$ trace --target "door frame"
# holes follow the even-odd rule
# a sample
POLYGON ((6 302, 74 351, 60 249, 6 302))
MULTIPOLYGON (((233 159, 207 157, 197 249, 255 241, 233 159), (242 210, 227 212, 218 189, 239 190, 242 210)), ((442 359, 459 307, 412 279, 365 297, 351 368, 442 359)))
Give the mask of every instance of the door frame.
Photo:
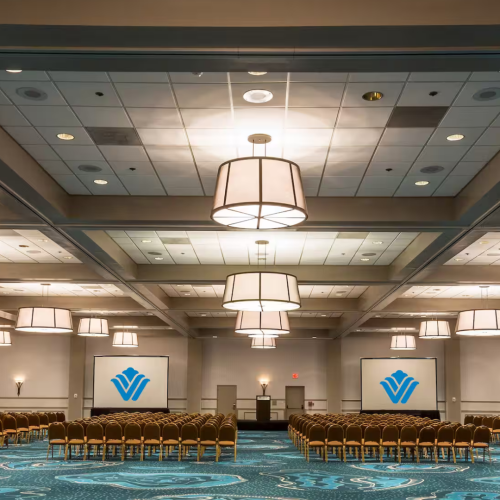
POLYGON ((291 385, 293 386, 285 386, 285 416, 287 420, 288 418, 288 410, 289 410, 288 406, 287 397, 287 389, 290 388, 296 388, 298 387, 303 389, 304 399, 303 398, 302 411, 304 415, 306 411, 305 408, 305 386, 301 385, 302 386, 295 385, 291 385))
POLYGON ((219 413, 219 409, 218 407, 219 401, 218 403, 219 397, 219 387, 234 387, 236 388, 235 407, 233 410, 233 412, 237 415, 238 408, 237 405, 238 400, 237 399, 237 387, 239 387, 235 384, 219 384, 221 385, 217 385, 217 397, 216 402, 217 400, 217 406, 216 413, 219 413))

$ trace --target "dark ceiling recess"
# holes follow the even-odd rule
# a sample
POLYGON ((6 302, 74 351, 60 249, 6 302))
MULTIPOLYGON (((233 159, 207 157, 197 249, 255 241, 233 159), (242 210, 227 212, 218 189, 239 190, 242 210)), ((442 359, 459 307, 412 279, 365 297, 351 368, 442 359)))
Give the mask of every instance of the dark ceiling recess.
POLYGON ((448 110, 448 107, 422 107, 417 106, 413 107, 396 107, 393 112, 386 127, 397 128, 433 128, 437 127, 448 110))
POLYGON ((97 145, 142 145, 135 129, 131 128, 105 127, 86 127, 86 130, 97 145))

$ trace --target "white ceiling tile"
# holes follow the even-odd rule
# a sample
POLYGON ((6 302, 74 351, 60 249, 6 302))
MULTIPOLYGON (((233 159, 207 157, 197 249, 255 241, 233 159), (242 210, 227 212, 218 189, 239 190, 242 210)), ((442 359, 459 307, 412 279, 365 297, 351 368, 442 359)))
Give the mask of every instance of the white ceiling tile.
POLYGON ((342 107, 338 119, 337 128, 351 128, 372 127, 376 128, 381 127, 385 127, 393 110, 393 107, 357 108, 342 107))
POLYGON ((343 106, 348 107, 382 107, 393 106, 395 105, 403 87, 403 83, 385 83, 348 83, 344 97, 343 106), (383 98, 376 101, 368 101, 363 99, 363 95, 373 91, 379 92, 383 94, 383 98))
POLYGON ((182 117, 186 128, 195 128, 206 129, 210 128, 225 129, 232 127, 232 117, 229 109, 181 109, 182 117))
POLYGON ((299 164, 300 165, 303 161, 308 162, 325 162, 327 156, 328 150, 328 146, 318 147, 297 146, 287 145, 284 150, 284 158, 290 160, 299 164))
POLYGON ((432 128, 387 128, 384 133, 380 142, 380 145, 389 146, 423 146, 435 130, 432 128))
POLYGON ((313 197, 317 196, 317 189, 311 188, 304 188, 304 195, 307 197, 313 197))
POLYGON ((118 178, 114 175, 104 175, 99 173, 91 175, 87 174, 83 175, 78 175, 78 177, 91 193, 95 195, 128 195, 128 193, 118 178), (108 184, 104 185, 98 185, 93 182, 97 179, 107 180, 108 184))
POLYGON ((359 188, 356 197, 389 197, 393 196, 394 192, 395 192, 396 188, 389 187, 381 188, 374 188, 366 187, 362 184, 359 188))
POLYGON ((202 72, 198 73, 192 72, 171 72, 169 74, 170 78, 173 83, 191 83, 196 84, 219 83, 228 83, 228 73, 224 72, 202 72))
POLYGON ((430 176, 426 176, 422 175, 413 177, 407 176, 403 181, 401 185, 398 189, 394 196, 399 197, 399 196, 406 197, 420 197, 431 196, 432 194, 441 183, 444 179, 444 177, 430 176), (430 182, 425 186, 419 186, 415 185, 415 182, 423 180, 430 182))
MULTIPOLYGON (((500 127, 500 116, 499 116, 492 122, 491 126, 496 127, 500 127)), ((492 109, 496 110, 494 111, 500 110, 500 108, 488 108, 488 110, 492 109)))
POLYGON ((70 175, 73 173, 64 162, 60 160, 41 160, 38 162, 42 167, 42 168, 50 174, 54 176, 55 175, 70 175))
POLYGON ((317 191, 318 188, 320 183, 321 177, 317 176, 319 177, 303 177, 302 182, 303 180, 303 185, 305 189, 313 189, 317 191))
POLYGON ((324 173, 325 176, 350 176, 355 177, 363 175, 368 165, 368 161, 363 162, 327 162, 324 173))
POLYGON ((102 160, 104 159, 101 153, 98 148, 94 146, 66 145, 54 145, 53 147, 59 156, 64 160, 87 160, 91 161, 96 160, 102 160))
POLYGON ((494 128, 492 127, 487 129, 479 139, 475 145, 482 146, 496 146, 500 145, 500 128, 494 128))
POLYGON ((359 177, 354 177, 340 176, 338 177, 323 177, 321 185, 321 190, 330 189, 350 188, 354 188, 358 186, 363 178, 359 177))
POLYGON ((59 89, 71 106, 120 106, 121 104, 113 87, 110 83, 66 82, 59 82, 57 85, 59 89))
POLYGON ((439 126, 442 127, 485 127, 490 125, 493 120, 497 117, 500 112, 500 107, 458 107, 454 106, 449 109, 439 126))
POLYGON ((349 81, 352 82, 404 82, 408 77, 408 72, 383 72, 381 73, 349 73, 349 81))
POLYGON ((459 161, 462 157, 468 150, 468 146, 426 146, 422 151, 417 161, 433 162, 448 161, 459 161))
POLYGON ((171 162, 192 162, 193 160, 191 152, 189 147, 146 146, 146 150, 150 158, 153 162, 157 161, 162 162, 162 161, 171 162))
MULTIPOLYGON (((28 71, 24 70, 19 73, 10 73, 6 71, 0 71, 0 81, 4 80, 7 81, 46 81, 50 79, 44 71, 28 71)), ((11 69, 17 69, 16 67, 11 69)))
POLYGON ((316 83, 329 82, 343 82, 347 81, 348 75, 347 73, 337 72, 339 73, 318 73, 299 72, 295 73, 290 73, 290 82, 312 82, 316 83))
POLYGON ((346 188, 330 189, 322 188, 319 193, 319 196, 324 197, 350 197, 355 196, 355 195, 357 188, 355 187, 353 188, 346 188))
POLYGON ((189 177, 187 176, 178 177, 161 175, 159 176, 167 191, 171 188, 200 188, 200 182, 198 176, 189 177))
POLYGON ((391 177, 395 176, 398 177, 406 175, 410 168, 411 168, 412 162, 371 162, 366 172, 365 176, 378 176, 391 177))
POLYGON ((345 128, 341 129, 335 129, 332 141, 332 147, 339 146, 362 146, 377 145, 384 129, 380 128, 379 129, 367 128, 354 128, 352 129, 345 128))
POLYGON ((189 143, 194 147, 201 146, 217 146, 230 147, 235 146, 235 132, 231 129, 188 129, 187 131, 189 139, 189 143))
MULTIPOLYGON (((442 161, 437 162, 427 161, 416 161, 412 166, 412 167, 408 173, 408 175, 421 175, 426 173, 421 170, 430 167, 441 167, 435 172, 429 174, 432 175, 445 176, 451 172, 457 163, 454 161, 450 162, 442 161)), ((428 171, 427 175, 430 173, 428 171)))
POLYGON ((491 81, 499 82, 499 75, 498 71, 491 71, 489 72, 473 72, 469 80, 472 81, 486 82, 491 81))
POLYGON ((433 196, 456 196, 473 178, 473 176, 448 176, 438 188, 434 193, 433 196))
POLYGON ((61 159, 50 146, 46 145, 26 145, 22 147, 36 160, 59 160, 61 159))
POLYGON ((266 107, 281 107, 285 106, 286 100, 286 83, 266 83, 262 86, 273 94, 273 98, 268 102, 256 104, 246 101, 243 96, 247 92, 251 90, 256 90, 255 84, 245 83, 231 84, 233 104, 234 108, 249 107, 259 108, 266 107))
POLYGON ((61 106, 66 104, 63 98, 53 83, 49 82, 33 81, 10 81, 6 82, 0 82, 0 87, 15 105, 38 106, 48 106, 52 105, 61 106), (37 90, 46 95, 46 98, 41 100, 31 99, 22 96, 17 93, 18 89, 20 91, 23 89, 32 89, 33 91, 37 90))
POLYGON ((201 85, 191 84, 174 84, 173 89, 177 99, 180 108, 230 108, 229 91, 228 85, 224 84, 205 84, 201 85))
POLYGON ((377 175, 369 176, 368 175, 364 177, 360 187, 374 189, 392 189, 393 191, 397 189, 403 180, 404 176, 375 176, 377 175))
POLYGON ((287 82, 287 72, 268 72, 263 75, 251 75, 247 72, 231 72, 230 77, 231 83, 249 83, 274 82, 287 82))
POLYGON ((487 161, 471 162, 467 162, 459 162, 453 170, 450 175, 455 176, 453 175, 466 176, 474 176, 486 165, 487 161))
POLYGON ((123 175, 119 177, 122 183, 131 195, 144 196, 163 196, 166 194, 159 179, 156 175, 143 175, 137 176, 123 175))
POLYGON ((71 174, 69 175, 51 175, 58 183, 68 194, 73 195, 91 195, 90 191, 81 183, 77 176, 71 174))
POLYGON ((344 89, 344 83, 290 83, 289 94, 288 107, 302 107, 311 108, 315 107, 332 108, 340 106, 344 89))
POLYGON ((202 175, 201 179, 204 190, 206 195, 209 196, 213 196, 215 191, 216 184, 217 178, 215 177, 203 177, 202 175))
POLYGON ((431 82, 461 82, 466 81, 470 74, 469 72, 415 72, 410 74, 408 81, 431 82))
POLYGON ((0 126, 28 126, 29 122, 25 119, 15 106, 0 106, 0 126))
POLYGON ((500 147, 496 146, 473 146, 467 153, 463 158, 463 161, 488 161, 492 159, 496 155, 500 148, 500 147))
POLYGON ((136 129, 144 145, 175 146, 188 146, 188 141, 184 129, 136 129))
POLYGON ((203 196, 203 192, 201 188, 202 187, 198 188, 167 188, 167 191, 168 195, 173 196, 203 196))
POLYGON ((476 107, 485 106, 500 106, 500 72, 496 81, 492 82, 477 82, 471 81, 465 84, 454 104, 456 106, 472 106, 476 107), (481 97, 481 92, 487 92, 488 95, 481 97))
POLYGON ((159 108, 127 108, 127 111, 135 127, 140 128, 148 128, 152 129, 157 128, 182 128, 182 123, 177 109, 159 108))
POLYGON ((109 161, 148 161, 148 158, 142 146, 100 146, 99 148, 105 158, 109 161))
POLYGON ((113 82, 142 83, 161 83, 168 82, 168 77, 166 72, 110 72, 109 74, 113 82))
POLYGON ((0 91, 0 105, 11 105, 11 101, 8 99, 4 93, 0 91))
POLYGON ((326 147, 329 145, 332 135, 333 129, 288 129, 285 138, 285 145, 290 146, 299 146, 303 145, 309 147, 326 147))
POLYGON ((115 173, 121 178, 123 176, 130 176, 134 177, 139 176, 154 176, 156 173, 152 166, 150 162, 144 161, 111 161, 110 164, 115 173))
POLYGON ((154 167, 158 175, 170 176, 177 177, 187 176, 188 177, 194 177, 197 175, 195 166, 193 161, 189 162, 153 162, 154 167))
POLYGON ((324 162, 301 162, 299 166, 300 168, 301 174, 303 178, 308 177, 317 177, 322 175, 324 167, 324 162))
POLYGON ((263 127, 273 129, 280 129, 283 127, 285 116, 285 107, 277 107, 275 108, 238 108, 234 110, 235 122, 235 127, 238 129, 248 131, 251 133, 259 132, 263 127))
MULTIPOLYGON (((310 296, 310 298, 327 298, 330 294, 334 286, 330 285, 315 285, 312 290, 310 296)), ((310 313, 302 313, 303 318, 304 317, 308 317, 304 315, 310 313)), ((311 313, 309 314, 314 314, 313 318, 314 317, 316 316, 316 313, 311 313)))
POLYGON ((84 128, 80 127, 56 126, 58 127, 37 127, 37 130, 49 144, 60 145, 92 145, 94 144, 90 137, 84 128), (58 138, 57 135, 64 133, 74 135, 74 139, 70 141, 63 140, 58 138))
POLYGON ((108 163, 102 160, 101 161, 97 160, 86 161, 78 160, 73 161, 67 160, 66 163, 70 168, 75 175, 84 175, 90 173, 85 171, 86 168, 90 166, 99 169, 101 169, 91 173, 112 175, 115 173, 108 164, 108 163))
POLYGON ((369 161, 371 158, 375 149, 374 147, 368 146, 344 147, 339 147, 335 147, 330 149, 328 157, 328 163, 333 162, 360 162, 369 161))
POLYGON ((413 83, 409 82, 405 87, 398 102, 398 106, 450 106, 463 85, 461 82, 451 82, 413 83))
POLYGON ((58 82, 109 82, 109 78, 105 72, 87 72, 65 71, 48 71, 49 74, 53 81, 58 82))
POLYGON ((19 106, 19 109, 34 126, 80 126, 80 122, 69 106, 19 106))
POLYGON ((126 128, 133 127, 124 109, 116 107, 73 107, 73 109, 82 123, 86 127, 122 127, 126 128))
POLYGON ((380 162, 414 161, 419 154, 422 148, 415 146, 379 146, 375 152, 373 159, 373 161, 380 162))
POLYGON ((115 87, 125 107, 145 107, 168 108, 175 108, 175 102, 172 94, 170 85, 161 83, 117 83, 115 87))
POLYGON ((313 128, 311 129, 322 128, 332 129, 335 125, 339 109, 337 108, 289 108, 287 114, 286 126, 289 128, 313 128))
POLYGON ((191 148, 196 161, 208 162, 215 161, 226 161, 233 158, 237 157, 236 148, 231 147, 211 146, 205 147, 193 147, 191 148))
POLYGON ((46 144, 46 142, 40 134, 32 127, 3 127, 13 138, 18 144, 25 145, 35 145, 46 144))
POLYGON ((439 146, 439 145, 452 147, 459 146, 469 146, 475 143, 476 141, 481 135, 485 129, 483 128, 469 128, 461 127, 447 128, 441 127, 436 129, 436 130, 430 139, 428 143, 429 146, 439 146), (455 134, 461 134, 465 136, 461 141, 451 141, 447 140, 447 137, 455 134))

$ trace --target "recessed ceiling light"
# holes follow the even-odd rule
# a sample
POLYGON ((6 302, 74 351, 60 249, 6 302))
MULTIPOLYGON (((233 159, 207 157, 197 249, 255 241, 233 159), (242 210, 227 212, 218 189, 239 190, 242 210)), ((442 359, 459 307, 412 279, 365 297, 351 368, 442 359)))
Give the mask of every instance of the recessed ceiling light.
POLYGON ((383 93, 376 91, 371 91, 364 94, 363 94, 362 98, 367 101, 377 101, 383 98, 383 93))
POLYGON ((369 258, 364 258, 360 259, 361 261, 366 262, 370 260, 369 258))
POLYGON ((191 293, 186 293, 183 295, 189 296, 190 294, 191 293))
POLYGON ((273 97, 273 93, 267 90, 260 89, 251 90, 246 92, 243 96, 244 100, 248 102, 257 104, 269 102, 273 97))
POLYGON ((41 242, 47 242, 50 240, 46 239, 39 239, 36 241, 41 242))
POLYGON ((6 72, 13 73, 20 73, 23 71, 20 69, 7 69, 6 72))
POLYGON ((104 185, 108 184, 108 181, 100 179, 95 179, 93 182, 96 184, 100 185, 104 185))
POLYGON ((327 315, 326 314, 322 314, 321 317, 326 317, 327 315))
POLYGON ((151 240, 150 240, 144 239, 146 240, 142 240, 142 243, 151 243, 151 240))
POLYGON ((165 259, 162 257, 155 257, 154 260, 157 260, 160 261, 165 259))
POLYGON ((73 258, 72 256, 64 256, 63 258, 67 260, 69 260, 73 258))
POLYGON ((202 317, 206 317, 208 315, 205 314, 201 314, 202 317))
POLYGON ((480 241, 479 244, 484 245, 482 244, 486 244, 489 242, 487 241, 480 241))
POLYGON ((316 339, 318 337, 313 337, 311 338, 316 339))
POLYGON ((213 338, 217 338, 217 336, 213 336, 213 338))
POLYGON ((29 245, 19 245, 20 248, 29 248, 29 245))
POLYGON ((378 245, 384 244, 383 243, 383 241, 374 241, 373 244, 378 245))
POLYGON ((420 186, 425 186, 429 184, 429 181, 417 181, 416 180, 415 185, 420 186))
POLYGON ((452 142, 457 141, 463 140, 465 136, 461 134, 452 134, 447 137, 447 140, 452 142))
POLYGON ((454 260, 458 262, 461 261, 465 260, 461 258, 455 258, 454 260))
POLYGON ((66 133, 59 133, 58 135, 57 133, 57 138, 61 139, 59 140, 70 141, 75 139, 74 135, 66 133))
POLYGON ((265 75, 268 73, 266 72, 255 72, 249 71, 248 74, 254 76, 260 76, 265 75))

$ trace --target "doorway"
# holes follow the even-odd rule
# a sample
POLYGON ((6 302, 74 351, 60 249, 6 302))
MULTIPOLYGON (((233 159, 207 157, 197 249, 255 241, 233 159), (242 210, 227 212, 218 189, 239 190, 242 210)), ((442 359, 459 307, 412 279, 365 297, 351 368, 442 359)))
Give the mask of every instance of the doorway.
POLYGON ((229 413, 237 413, 237 385, 217 385, 217 413, 221 413, 225 415, 229 413))
POLYGON ((291 414, 304 414, 305 392, 305 386, 286 386, 285 389, 286 411, 286 417, 287 421, 291 414))

